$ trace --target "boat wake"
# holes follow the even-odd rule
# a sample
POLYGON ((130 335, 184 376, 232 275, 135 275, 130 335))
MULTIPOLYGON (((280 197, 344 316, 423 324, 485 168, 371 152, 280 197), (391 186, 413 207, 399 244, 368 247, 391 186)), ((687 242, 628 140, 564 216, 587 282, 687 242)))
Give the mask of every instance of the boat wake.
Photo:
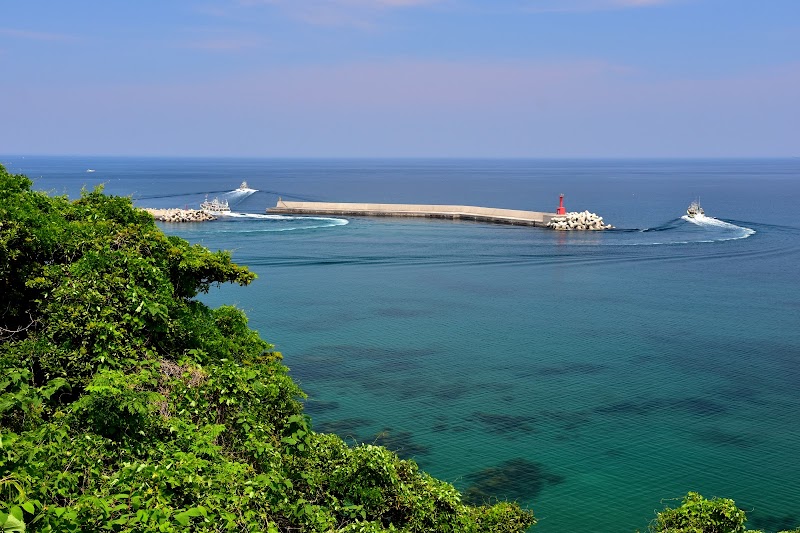
POLYGON ((642 229, 618 229, 607 232, 609 236, 616 235, 616 239, 609 239, 606 244, 623 245, 653 246, 660 245, 675 245, 699 243, 710 243, 745 239, 755 234, 756 230, 700 214, 691 217, 686 215, 668 222, 660 226, 642 229), (657 238, 651 239, 655 234, 659 234, 657 238))
POLYGON ((748 238, 757 232, 753 229, 741 226, 701 214, 690 217, 687 215, 682 216, 681 219, 704 229, 723 232, 726 236, 713 240, 732 240, 748 238))
POLYGON ((253 232, 271 232, 315 229, 348 225, 349 220, 341 218, 329 217, 295 216, 282 215, 260 214, 236 212, 226 212, 224 213, 215 213, 219 221, 238 219, 251 221, 254 223, 258 221, 271 222, 270 224, 252 224, 245 226, 237 225, 236 229, 231 228, 231 231, 244 233, 253 232))
POLYGON ((227 200, 229 204, 235 204, 240 202, 258 191, 256 189, 246 188, 239 188, 232 191, 226 192, 221 194, 221 197, 227 200))

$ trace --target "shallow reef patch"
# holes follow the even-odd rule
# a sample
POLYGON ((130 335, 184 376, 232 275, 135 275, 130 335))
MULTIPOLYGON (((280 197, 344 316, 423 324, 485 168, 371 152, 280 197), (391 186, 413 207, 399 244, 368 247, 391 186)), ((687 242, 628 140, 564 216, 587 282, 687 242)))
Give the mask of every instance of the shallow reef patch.
POLYGON ((758 514, 757 510, 748 511, 748 525, 753 527, 758 530, 771 531, 786 531, 793 530, 800 527, 800 515, 770 516, 771 515, 762 516, 758 514))
POLYGON ((474 412, 468 420, 477 422, 483 425, 490 433, 513 436, 516 434, 528 434, 533 433, 536 429, 533 424, 535 419, 534 417, 525 415, 512 415, 482 412, 474 412))
POLYGON ((498 500, 520 501, 529 501, 535 498, 548 485, 553 485, 563 483, 565 478, 548 470, 543 464, 530 461, 525 458, 514 458, 499 464, 467 475, 464 479, 470 484, 462 494, 466 503, 473 505, 481 505, 498 500))
POLYGON ((340 405, 338 401, 328 401, 314 400, 309 398, 304 401, 304 411, 312 417, 318 414, 332 411, 338 409, 340 405))
POLYGON ((431 449, 427 446, 423 445, 414 442, 412 431, 397 431, 390 427, 386 427, 374 437, 376 438, 371 442, 376 445, 382 446, 397 454, 401 459, 412 459, 416 457, 429 454, 431 449))
POLYGON ((695 438, 702 442, 719 446, 731 446, 741 448, 748 448, 759 445, 755 437, 747 435, 742 435, 735 433, 722 430, 718 428, 706 428, 694 432, 695 438))
POLYGON ((344 439, 357 439, 363 427, 367 427, 375 423, 372 419, 353 417, 315 424, 313 428, 315 432, 324 433, 333 433, 344 439))

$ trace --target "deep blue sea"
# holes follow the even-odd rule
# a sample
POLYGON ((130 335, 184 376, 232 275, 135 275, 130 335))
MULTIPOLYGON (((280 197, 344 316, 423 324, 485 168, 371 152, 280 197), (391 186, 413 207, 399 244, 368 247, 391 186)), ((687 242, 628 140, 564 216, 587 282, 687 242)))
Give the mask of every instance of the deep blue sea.
POLYGON ((251 326, 281 351, 291 374, 309 395, 306 407, 318 431, 334 431, 350 442, 377 442, 416 460, 424 470, 455 485, 473 500, 508 497, 532 508, 540 522, 531 531, 617 533, 644 529, 658 510, 690 491, 732 499, 749 514, 748 527, 774 531, 800 525, 800 208, 800 159, 696 160, 289 160, 0 156, 9 171, 27 174, 39 189, 76 197, 82 187, 103 183, 108 194, 131 196, 142 207, 197 207, 206 196, 229 200, 234 214, 213 222, 190 225, 162 224, 164 231, 214 249, 226 249, 260 276, 250 287, 223 286, 203 298, 212 306, 233 302, 247 312, 251 326), (452 204, 553 211, 562 192, 569 211, 595 211, 618 229, 605 232, 565 233, 536 228, 422 219, 291 217, 264 215, 277 199, 351 202, 452 204), (689 202, 699 197, 709 218, 698 222, 681 218, 689 202), (244 179, 256 193, 233 192, 244 179))

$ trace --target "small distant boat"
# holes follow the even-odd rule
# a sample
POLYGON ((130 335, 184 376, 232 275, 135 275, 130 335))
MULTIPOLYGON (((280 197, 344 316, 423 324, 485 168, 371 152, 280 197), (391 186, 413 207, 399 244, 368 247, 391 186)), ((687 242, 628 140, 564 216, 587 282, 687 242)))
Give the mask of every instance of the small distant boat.
POLYGON ((220 201, 216 196, 212 201, 209 201, 207 195, 205 199, 200 205, 200 207, 203 211, 219 213, 231 211, 227 200, 220 201))
POLYGON ((699 215, 704 215, 704 211, 700 204, 699 199, 692 202, 687 209, 687 216, 691 218, 695 218, 699 215))
POLYGON ((243 181, 237 190, 240 191, 244 191, 249 190, 249 187, 246 181, 243 181))
POLYGON ((94 173, 95 171, 95 169, 87 169, 86 172, 89 173, 94 173))

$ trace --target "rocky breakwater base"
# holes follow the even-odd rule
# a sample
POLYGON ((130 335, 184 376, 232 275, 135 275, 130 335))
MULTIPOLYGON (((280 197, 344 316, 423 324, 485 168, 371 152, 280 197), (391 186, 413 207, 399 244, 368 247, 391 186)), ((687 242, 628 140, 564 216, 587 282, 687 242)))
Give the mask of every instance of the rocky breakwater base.
POLYGON ((613 229, 612 225, 604 223, 602 217, 594 213, 587 211, 581 212, 571 212, 560 215, 554 215, 546 226, 552 229, 561 231, 582 230, 587 230, 591 231, 613 229))
POLYGON ((186 209, 161 209, 145 208, 144 210, 150 213, 155 219, 159 221, 176 223, 193 222, 201 222, 214 220, 217 218, 207 212, 202 210, 186 209))

